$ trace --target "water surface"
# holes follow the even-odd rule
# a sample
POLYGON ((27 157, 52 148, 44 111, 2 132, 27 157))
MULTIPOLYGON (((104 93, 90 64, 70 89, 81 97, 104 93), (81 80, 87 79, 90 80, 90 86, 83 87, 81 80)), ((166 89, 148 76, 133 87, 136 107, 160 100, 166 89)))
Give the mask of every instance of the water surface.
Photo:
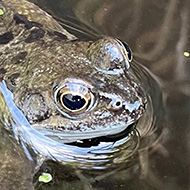
MULTIPOLYGON (((40 163, 43 165, 39 168, 39 160, 33 160, 29 161, 19 146, 15 146, 16 142, 13 138, 7 143, 0 143, 1 155, 9 155, 16 154, 15 160, 10 159, 10 167, 0 171, 0 182, 9 184, 3 177, 7 170, 16 170, 18 175, 11 175, 7 177, 14 182, 14 185, 6 186, 12 189, 18 189, 18 181, 22 182, 22 190, 29 186, 31 190, 33 185, 37 189, 57 190, 66 189, 126 189, 135 190, 139 189, 146 190, 184 190, 189 189, 189 176, 190 160, 189 162, 190 134, 189 130, 190 122, 189 116, 190 114, 190 79, 189 75, 190 69, 189 65, 190 58, 184 56, 184 52, 190 51, 190 38, 189 19, 190 1, 164 0, 160 1, 120 0, 116 1, 112 0, 48 0, 44 1, 32 0, 45 10, 52 14, 65 26, 69 29, 74 32, 71 26, 75 27, 78 26, 83 28, 83 32, 75 31, 78 37, 85 39, 96 37, 96 33, 103 35, 110 35, 126 41, 133 50, 135 61, 147 67, 157 78, 153 77, 143 69, 139 69, 139 76, 142 76, 143 83, 152 100, 152 104, 154 112, 148 112, 153 114, 147 116, 148 123, 141 123, 142 129, 140 130, 146 138, 142 138, 137 145, 138 150, 126 156, 122 149, 122 155, 114 155, 115 164, 108 165, 104 169, 100 168, 81 169, 81 167, 65 165, 49 160, 40 163), (44 172, 52 173, 53 181, 47 184, 39 183, 37 178, 44 172), (115 158, 127 158, 119 161, 115 158), (18 164, 21 167, 15 167, 14 163, 18 164), (90 31, 90 33, 86 34, 86 31, 90 31), (151 123, 150 127, 146 126, 151 123)), ((0 160, 5 158, 0 155, 0 160)), ((5 138, 7 134, 3 131, 5 138)))

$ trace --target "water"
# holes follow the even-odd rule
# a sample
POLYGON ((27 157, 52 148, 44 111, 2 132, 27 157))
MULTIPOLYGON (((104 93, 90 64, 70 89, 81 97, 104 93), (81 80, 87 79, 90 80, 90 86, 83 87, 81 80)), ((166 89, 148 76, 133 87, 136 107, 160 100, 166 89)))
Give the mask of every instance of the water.
MULTIPOLYGON (((128 133, 125 138, 118 139, 113 149, 102 150, 101 154, 96 153, 90 155, 92 159, 83 158, 83 162, 92 161, 84 170, 84 164, 80 164, 82 160, 78 160, 73 164, 59 164, 51 160, 43 161, 43 157, 39 158, 35 157, 35 152, 29 150, 32 161, 27 158, 21 149, 13 138, 9 139, 6 131, 0 131, 3 135, 3 139, 0 145, 1 154, 0 159, 1 164, 6 158, 8 164, 4 164, 4 169, 0 171, 0 180, 2 187, 8 187, 5 189, 32 189, 33 184, 36 189, 45 189, 49 190, 58 189, 124 189, 160 190, 162 189, 173 190, 184 190, 189 189, 189 152, 190 142, 189 123, 190 101, 189 97, 190 93, 189 66, 190 58, 184 56, 184 51, 190 51, 190 33, 188 23, 190 5, 189 1, 166 0, 160 1, 120 0, 116 1, 110 0, 69 0, 65 1, 53 0, 40 1, 34 0, 37 4, 57 17, 64 25, 74 21, 76 24, 80 24, 79 19, 84 24, 92 28, 90 31, 92 35, 76 32, 78 36, 85 39, 94 37, 93 33, 97 32, 101 34, 114 36, 127 42, 134 52, 135 61, 149 68, 152 73, 157 76, 152 76, 143 68, 137 70, 145 88, 150 96, 150 100, 147 115, 137 125, 138 132, 133 130, 128 133), (53 181, 47 184, 39 183, 37 178, 44 172, 52 173, 53 181), (142 137, 139 143, 139 132, 142 137), (126 147, 128 147, 131 151, 126 151, 126 147), (6 170, 10 171, 8 176, 6 170), (111 150, 115 154, 110 154, 111 150), (118 142, 120 146, 116 146, 118 142), (103 153, 104 157, 100 157, 103 153)), ((77 147, 73 150, 81 154, 81 147, 77 147)), ((23 147, 27 150, 27 144, 23 143, 23 147)), ((110 145, 108 141, 103 146, 110 145)), ((88 146, 85 150, 89 150, 88 146)))

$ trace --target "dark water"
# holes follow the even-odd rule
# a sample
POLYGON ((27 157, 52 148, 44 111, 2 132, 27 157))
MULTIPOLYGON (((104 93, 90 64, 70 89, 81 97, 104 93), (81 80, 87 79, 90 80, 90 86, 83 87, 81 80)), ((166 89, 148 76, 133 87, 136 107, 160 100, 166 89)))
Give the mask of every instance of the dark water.
POLYGON ((7 138, 8 134, 4 131, 0 131, 2 138, 0 145, 1 151, 0 162, 1 169, 0 174, 0 189, 33 189, 33 185, 37 189, 57 190, 70 189, 100 190, 104 189, 155 190, 183 190, 190 189, 189 180, 190 157, 189 153, 190 145, 190 134, 189 130, 190 124, 190 79, 189 75, 190 69, 190 57, 185 57, 184 52, 190 52, 190 31, 189 24, 190 0, 181 1, 173 0, 152 1, 130 0, 61 0, 34 0, 34 2, 59 19, 61 23, 82 38, 86 39, 95 37, 94 33, 113 36, 123 40, 127 42, 133 50, 135 61, 147 67, 157 78, 153 77, 142 68, 137 71, 147 92, 152 100, 151 104, 153 108, 150 107, 145 119, 140 121, 137 125, 138 132, 131 130, 124 143, 119 139, 116 141, 122 145, 118 148, 123 150, 118 152, 116 146, 114 150, 108 149, 114 152, 114 156, 110 158, 110 152, 103 152, 106 157, 100 158, 101 154, 96 153, 97 159, 92 158, 93 162, 87 169, 82 169, 77 165, 59 164, 50 160, 43 162, 43 158, 36 160, 29 160, 24 153, 14 138, 7 138), (49 173, 53 176, 53 180, 49 183, 45 184, 38 181, 39 177, 43 172, 49 173), (75 31, 70 26, 75 27, 79 25, 83 28, 83 32, 75 31), (93 168, 94 163, 99 166, 105 166, 104 161, 107 163, 105 168, 93 168), (141 134, 140 144, 138 141, 139 133, 141 134), (3 161, 6 159, 8 164, 3 161), (132 151, 123 151, 127 149, 132 151), (130 142, 137 142, 136 144, 130 142))

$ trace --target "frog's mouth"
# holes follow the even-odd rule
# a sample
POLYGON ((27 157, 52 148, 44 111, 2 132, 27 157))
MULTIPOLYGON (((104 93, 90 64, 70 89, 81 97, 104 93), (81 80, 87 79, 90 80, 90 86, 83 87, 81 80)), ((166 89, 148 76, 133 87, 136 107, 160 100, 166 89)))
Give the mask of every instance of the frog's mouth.
POLYGON ((59 129, 52 129, 57 127, 53 126, 51 126, 33 125, 34 128, 41 133, 46 136, 55 140, 59 142, 66 143, 70 143, 86 139, 90 139, 104 136, 108 136, 120 133, 121 132, 128 128, 133 122, 131 121, 130 123, 122 122, 121 120, 121 122, 114 126, 114 129, 113 127, 110 123, 110 125, 100 126, 96 125, 96 130, 90 129, 89 128, 88 126, 84 126, 84 128, 88 128, 89 129, 83 130, 72 129, 74 128, 74 127, 69 130, 63 130, 60 126, 59 129))
POLYGON ((98 146, 100 143, 105 142, 111 142, 115 143, 115 142, 127 137, 128 138, 129 136, 127 135, 131 134, 131 132, 135 130, 138 134, 138 132, 135 128, 135 127, 137 123, 136 121, 135 123, 134 123, 129 126, 123 131, 122 131, 119 133, 111 135, 97 137, 95 138, 91 138, 85 139, 78 141, 68 143, 66 144, 74 145, 74 146, 86 148, 94 146, 98 146))
POLYGON ((44 135, 55 140, 59 142, 65 143, 69 143, 78 141, 86 139, 99 138, 97 137, 108 136, 118 134, 127 129, 133 124, 141 117, 144 112, 145 108, 141 107, 138 107, 140 108, 131 116, 130 116, 126 113, 127 114, 117 115, 117 114, 114 116, 106 118, 98 119, 97 118, 93 120, 93 118, 89 119, 77 120, 70 120, 66 118, 64 118, 60 115, 53 116, 45 120, 31 125, 38 131, 44 135))

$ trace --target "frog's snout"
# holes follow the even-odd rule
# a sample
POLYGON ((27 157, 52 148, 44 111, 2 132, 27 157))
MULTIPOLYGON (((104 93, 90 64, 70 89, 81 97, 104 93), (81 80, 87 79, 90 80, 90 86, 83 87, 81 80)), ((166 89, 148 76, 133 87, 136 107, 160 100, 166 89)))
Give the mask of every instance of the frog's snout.
POLYGON ((140 105, 141 107, 141 102, 138 100, 133 103, 130 103, 126 101, 122 101, 120 98, 116 98, 118 99, 115 99, 110 102, 110 106, 109 107, 114 110, 124 109, 125 110, 129 112, 132 112, 134 110, 139 109, 140 105))
POLYGON ((124 82, 122 84, 120 83, 113 84, 108 86, 107 85, 107 89, 103 89, 99 94, 99 102, 97 106, 98 106, 100 110, 107 110, 107 113, 115 118, 115 122, 117 123, 116 119, 119 119, 119 121, 125 121, 130 124, 136 121, 142 116, 146 109, 147 105, 147 98, 145 94, 140 85, 131 85, 130 83, 124 82), (112 88, 108 88, 109 86, 112 88))

